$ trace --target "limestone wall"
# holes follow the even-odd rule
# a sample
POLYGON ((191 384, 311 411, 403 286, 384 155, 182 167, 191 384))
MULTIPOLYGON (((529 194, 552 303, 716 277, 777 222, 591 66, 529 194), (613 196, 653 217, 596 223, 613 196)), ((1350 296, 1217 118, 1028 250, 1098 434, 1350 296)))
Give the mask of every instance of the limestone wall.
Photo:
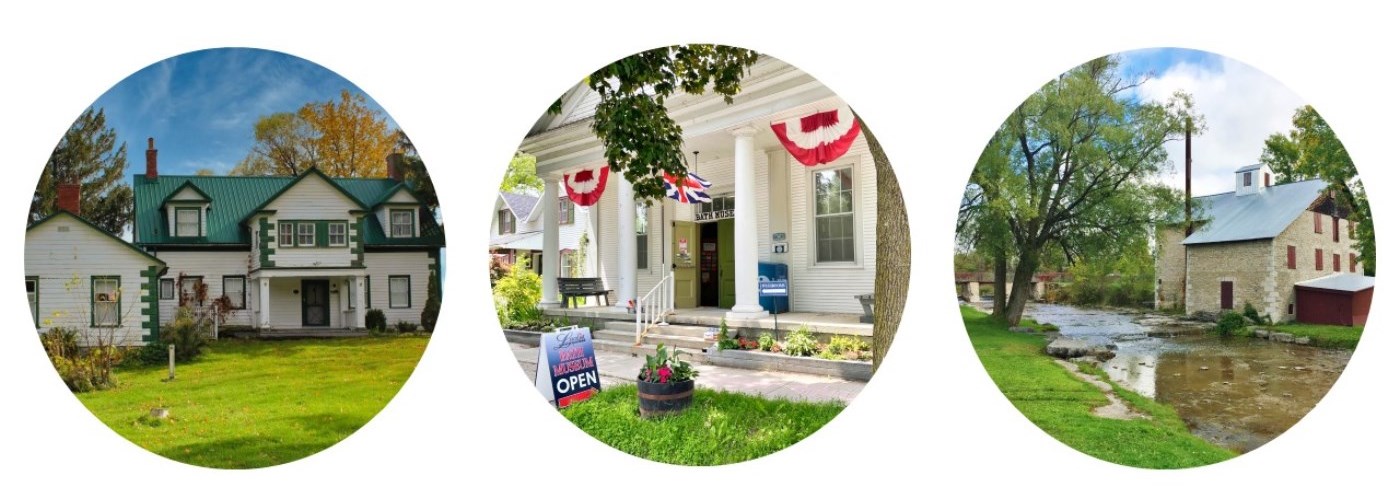
POLYGON ((1181 306, 1185 282, 1186 257, 1185 248, 1181 243, 1184 238, 1184 231, 1179 228, 1158 228, 1156 235, 1155 262, 1156 282, 1155 305, 1156 309, 1172 309, 1181 306))
MULTIPOLYGON (((1312 212, 1305 211, 1298 219, 1294 221, 1274 241, 1274 266, 1277 270, 1276 284, 1278 293, 1277 308, 1267 311, 1275 321, 1295 319, 1295 314, 1288 313, 1289 305, 1295 303, 1294 283, 1333 274, 1333 256, 1337 255, 1340 260, 1340 272, 1350 272, 1350 255, 1357 252, 1352 246, 1353 241, 1348 232, 1346 220, 1339 220, 1339 241, 1333 242, 1331 217, 1327 215, 1322 216, 1322 233, 1315 232, 1312 212), (1287 267, 1287 252, 1289 244, 1296 248, 1295 270, 1287 267), (1323 250, 1323 270, 1317 270, 1315 258, 1317 248, 1323 250)), ((1362 266, 1358 261, 1355 272, 1362 273, 1362 266)))
POLYGON ((1250 303, 1262 311, 1271 305, 1270 299, 1277 301, 1278 297, 1274 285, 1273 246, 1271 240, 1256 240, 1252 241, 1194 245, 1186 248, 1189 267, 1187 275, 1186 311, 1190 313, 1199 311, 1216 312, 1221 311, 1221 281, 1233 281, 1233 310, 1242 312, 1246 303, 1250 303))

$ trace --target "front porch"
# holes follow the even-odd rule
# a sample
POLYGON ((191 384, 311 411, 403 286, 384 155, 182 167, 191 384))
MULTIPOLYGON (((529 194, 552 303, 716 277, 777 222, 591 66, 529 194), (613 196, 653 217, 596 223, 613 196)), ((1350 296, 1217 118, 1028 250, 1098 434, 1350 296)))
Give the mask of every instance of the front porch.
POLYGON ((253 272, 250 281, 255 284, 256 308, 254 319, 261 336, 267 338, 321 338, 355 336, 354 330, 364 331, 365 325, 365 302, 367 283, 364 271, 360 269, 327 270, 263 269, 253 272))
MULTIPOLYGON (((815 332, 825 334, 853 335, 867 338, 873 335, 873 325, 860 322, 860 314, 807 312, 789 312, 777 314, 777 329, 782 332, 794 331, 805 325, 815 332)), ((774 326, 773 315, 752 319, 733 319, 728 316, 729 309, 709 307, 694 308, 680 308, 666 315, 666 326, 717 328, 723 319, 731 329, 760 330, 772 330, 774 326)), ((543 309, 546 315, 558 318, 590 318, 595 325, 611 324, 619 328, 621 323, 635 323, 636 315, 618 311, 616 307, 598 306, 587 306, 570 309, 543 309)), ((658 324, 653 329, 663 326, 658 324)))

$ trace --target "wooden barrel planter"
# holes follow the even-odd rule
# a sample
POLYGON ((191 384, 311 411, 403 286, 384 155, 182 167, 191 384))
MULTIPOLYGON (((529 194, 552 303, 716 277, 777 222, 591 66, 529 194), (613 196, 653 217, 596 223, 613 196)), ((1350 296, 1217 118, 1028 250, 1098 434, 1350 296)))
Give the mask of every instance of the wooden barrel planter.
POLYGON ((655 383, 639 380, 637 382, 640 414, 644 419, 678 413, 686 409, 691 405, 695 381, 691 380, 677 383, 655 383))

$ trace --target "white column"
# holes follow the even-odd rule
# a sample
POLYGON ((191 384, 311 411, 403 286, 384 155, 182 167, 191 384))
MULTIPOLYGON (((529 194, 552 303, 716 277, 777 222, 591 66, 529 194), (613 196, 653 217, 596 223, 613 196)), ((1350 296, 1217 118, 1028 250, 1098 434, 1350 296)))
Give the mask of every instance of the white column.
POLYGON ((353 323, 356 329, 365 329, 365 301, 366 301, 364 284, 365 280, 364 276, 356 276, 353 280, 354 305, 352 313, 354 318, 353 323))
POLYGON ((542 295, 539 305, 540 309, 553 308, 560 306, 558 295, 559 259, 558 188, 558 180, 546 177, 544 181, 544 188, 542 196, 538 203, 542 204, 542 229, 543 233, 542 256, 542 295))
POLYGON ((758 294, 757 246, 758 242, 756 200, 755 156, 753 139, 756 129, 745 126, 731 131, 735 138, 735 207, 734 211, 735 305, 727 315, 731 319, 747 319, 764 317, 766 311, 759 305, 758 294))
POLYGON ((628 300, 637 299, 636 286, 637 256, 636 244, 637 240, 635 224, 636 206, 632 184, 626 180, 622 172, 610 174, 610 181, 615 184, 606 188, 617 192, 617 216, 618 264, 617 309, 625 310, 628 300))
POLYGON ((263 277, 258 279, 259 285, 259 299, 260 303, 259 314, 259 322, 260 328, 266 329, 271 327, 270 320, 270 278, 263 277))

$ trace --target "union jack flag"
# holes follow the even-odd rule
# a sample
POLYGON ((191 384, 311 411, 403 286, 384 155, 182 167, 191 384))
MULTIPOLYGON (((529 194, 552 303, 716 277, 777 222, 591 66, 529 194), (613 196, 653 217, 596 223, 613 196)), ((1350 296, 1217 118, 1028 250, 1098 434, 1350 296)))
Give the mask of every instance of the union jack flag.
POLYGON ((693 173, 687 173, 687 178, 678 185, 676 177, 670 174, 662 174, 667 190, 667 196, 684 204, 707 203, 712 201, 706 190, 711 186, 710 182, 693 173))

